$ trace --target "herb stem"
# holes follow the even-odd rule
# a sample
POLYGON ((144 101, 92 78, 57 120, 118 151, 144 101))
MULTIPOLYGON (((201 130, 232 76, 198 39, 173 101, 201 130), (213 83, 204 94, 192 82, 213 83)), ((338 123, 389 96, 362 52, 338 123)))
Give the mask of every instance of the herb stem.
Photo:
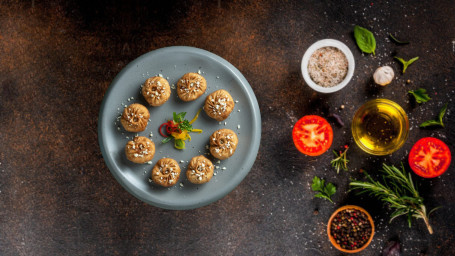
POLYGON ((423 205, 421 205, 421 209, 422 210, 418 211, 419 215, 423 219, 430 234, 433 234, 433 229, 429 222, 429 218, 426 213, 426 207, 423 205))

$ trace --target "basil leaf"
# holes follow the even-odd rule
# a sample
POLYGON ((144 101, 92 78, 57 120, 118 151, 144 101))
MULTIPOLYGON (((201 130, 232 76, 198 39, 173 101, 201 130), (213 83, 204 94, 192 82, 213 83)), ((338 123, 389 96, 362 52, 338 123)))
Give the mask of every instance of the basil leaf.
POLYGON ((410 65, 414 62, 420 58, 418 57, 413 58, 408 61, 405 60, 401 58, 395 56, 394 58, 398 60, 403 65, 403 69, 402 73, 404 74, 409 65, 410 65))
POLYGON ((401 41, 396 38, 391 34, 389 34, 389 36, 392 40, 394 42, 398 44, 409 44, 409 42, 405 41, 401 41))
POLYGON ((367 53, 371 53, 375 56, 376 42, 375 38, 373 34, 373 33, 366 29, 362 27, 356 25, 354 28, 354 36, 357 44, 361 51, 367 53))
POLYGON ((430 120, 426 121, 421 124, 420 125, 419 127, 437 126, 439 125, 443 126, 439 121, 433 120, 430 120))
POLYGON ((448 104, 446 103, 441 110, 438 116, 439 120, 440 123, 442 127, 444 127, 443 120, 443 118, 446 112, 448 104))
POLYGON ((412 90, 407 93, 409 93, 413 95, 417 103, 423 103, 428 101, 431 100, 431 99, 426 92, 426 90, 422 88, 420 88, 416 90, 412 90))
POLYGON ((177 123, 178 123, 177 119, 177 115, 176 112, 173 112, 173 121, 177 123))

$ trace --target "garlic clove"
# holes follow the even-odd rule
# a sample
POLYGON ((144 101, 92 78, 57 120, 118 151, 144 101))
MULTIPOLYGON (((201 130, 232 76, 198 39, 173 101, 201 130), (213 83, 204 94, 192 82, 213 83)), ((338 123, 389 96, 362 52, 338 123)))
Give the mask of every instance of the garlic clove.
POLYGON ((376 84, 383 86, 387 85, 387 84, 391 83, 394 77, 394 73, 393 69, 389 66, 378 67, 373 75, 374 80, 376 84))

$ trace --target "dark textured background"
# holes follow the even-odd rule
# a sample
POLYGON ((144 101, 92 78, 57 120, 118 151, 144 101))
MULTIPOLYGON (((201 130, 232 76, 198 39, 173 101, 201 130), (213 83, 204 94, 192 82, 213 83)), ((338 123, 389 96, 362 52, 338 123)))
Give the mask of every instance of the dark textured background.
POLYGON ((433 179, 416 178, 428 207, 444 206, 430 218, 436 234, 430 236, 421 220, 414 221, 409 229, 403 216, 388 225, 389 210, 373 199, 346 192, 350 177, 361 178, 360 167, 373 172, 384 162, 395 164, 406 160, 409 149, 421 137, 434 136, 446 142, 454 153, 455 67, 455 3, 451 1, 380 1, 184 1, 155 3, 142 1, 0 1, 0 255, 161 255, 168 254, 191 255, 341 255, 330 245, 325 231, 328 218, 337 207, 350 203, 363 206, 374 216, 377 230, 373 243, 360 255, 379 255, 387 241, 394 238, 402 242, 404 255, 418 255, 421 251, 431 255, 454 255, 455 199, 454 162, 443 176, 433 179), (115 76, 128 62, 149 51, 171 45, 187 45, 205 49, 221 56, 238 68, 251 84, 259 101, 263 124, 261 147, 255 165, 242 183, 226 197, 206 207, 188 211, 169 211, 146 205, 129 194, 118 184, 104 164, 97 141, 97 116, 104 93, 115 76), (367 100, 384 96, 399 103, 409 115, 411 127, 410 136, 403 148, 390 156, 375 157, 364 154, 352 141, 349 124, 356 109, 367 100), (318 94, 305 85, 300 74, 300 60, 305 50, 314 42, 326 37, 344 41, 353 52, 356 62, 355 75, 348 87, 337 93, 326 95, 318 94), (338 173, 330 167, 331 153, 316 157, 306 157, 296 151, 291 138, 292 125, 305 114, 327 115, 337 112, 348 125, 341 127, 332 122, 335 137, 333 149, 349 144, 350 171, 338 173), (378 44, 375 56, 362 55, 355 44, 352 33, 355 23, 373 30, 378 44), (315 174, 336 184, 335 204, 313 197, 309 184, 315 174), (370 80, 376 67, 385 64, 392 65, 399 78, 387 87, 376 87, 370 80), (418 124, 435 116, 446 101, 449 105, 445 128, 419 129, 418 124), (426 104, 416 105, 406 91, 420 87, 426 88, 433 99, 426 104), (420 57, 403 76, 399 71, 402 67, 392 59, 395 54, 405 58, 420 57), (412 43, 405 46, 398 46, 388 40, 387 33, 394 33, 412 43))

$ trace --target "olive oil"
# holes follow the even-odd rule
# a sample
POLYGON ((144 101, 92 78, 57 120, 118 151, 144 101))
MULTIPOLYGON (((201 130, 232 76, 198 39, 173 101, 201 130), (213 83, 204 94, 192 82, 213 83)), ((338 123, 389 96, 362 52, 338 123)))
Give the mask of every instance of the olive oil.
POLYGON ((405 112, 399 105, 392 101, 384 99, 376 99, 366 103, 358 110, 353 119, 352 128, 353 137, 359 147, 368 153, 375 155, 385 155, 390 154, 397 150, 403 145, 406 140, 408 135, 409 125, 408 119, 405 112))

